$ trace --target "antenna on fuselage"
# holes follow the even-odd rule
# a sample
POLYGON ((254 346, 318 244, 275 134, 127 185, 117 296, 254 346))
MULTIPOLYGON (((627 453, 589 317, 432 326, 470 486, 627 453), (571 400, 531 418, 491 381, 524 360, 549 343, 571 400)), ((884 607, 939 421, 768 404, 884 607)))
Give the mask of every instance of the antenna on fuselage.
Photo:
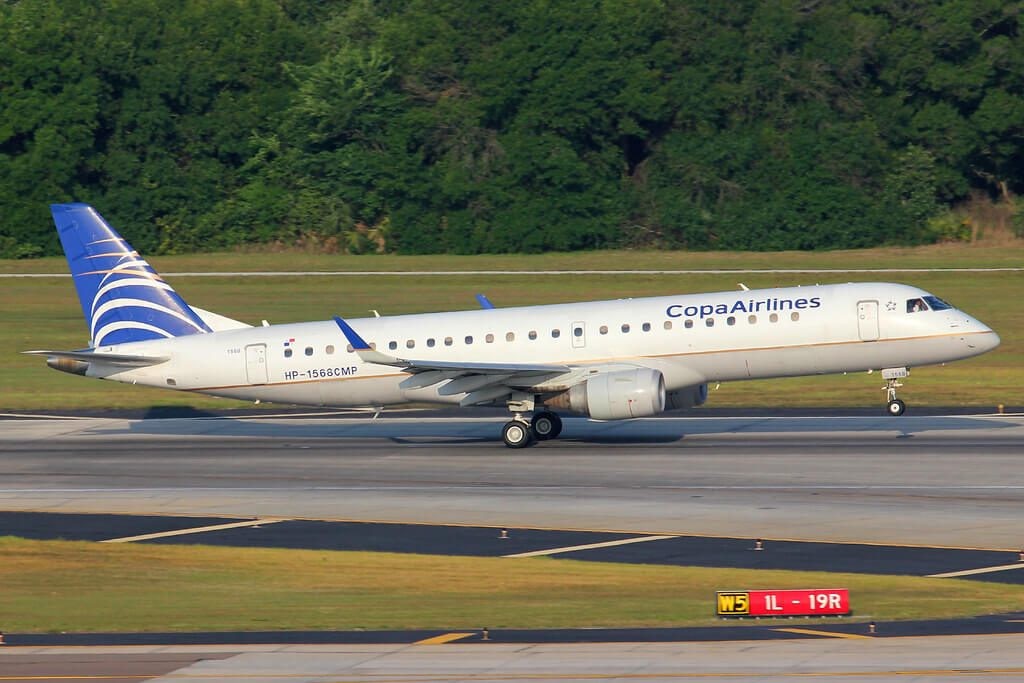
POLYGON ((750 291, 748 287, 743 283, 741 282, 742 283, 737 283, 739 287, 740 287, 742 291, 750 291))

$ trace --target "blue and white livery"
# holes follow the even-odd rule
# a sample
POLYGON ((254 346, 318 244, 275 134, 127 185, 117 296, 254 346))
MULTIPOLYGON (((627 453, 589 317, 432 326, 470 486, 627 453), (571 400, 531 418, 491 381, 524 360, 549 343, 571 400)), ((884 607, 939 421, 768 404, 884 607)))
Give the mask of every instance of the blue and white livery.
POLYGON ((92 339, 89 348, 72 351, 29 351, 44 356, 51 367, 79 375, 249 400, 328 406, 379 406, 411 402, 506 406, 514 416, 501 430, 505 444, 515 449, 558 437, 562 427, 556 410, 608 421, 640 417, 704 404, 709 382, 880 370, 886 382, 888 413, 900 416, 906 406, 895 394, 912 367, 948 362, 985 353, 1000 344, 994 330, 924 290, 898 283, 862 283, 753 290, 497 309, 481 294, 474 310, 253 327, 187 304, 92 207, 84 204, 56 204, 52 210, 92 339))

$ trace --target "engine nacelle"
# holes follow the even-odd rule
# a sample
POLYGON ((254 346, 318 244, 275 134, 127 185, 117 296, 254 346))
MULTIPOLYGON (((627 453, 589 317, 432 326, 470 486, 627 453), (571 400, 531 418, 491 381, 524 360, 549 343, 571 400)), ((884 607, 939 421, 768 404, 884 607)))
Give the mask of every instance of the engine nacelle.
POLYGON ((703 405, 706 401, 708 396, 708 386, 704 383, 672 391, 666 393, 666 406, 665 410, 681 410, 703 405))
POLYGON ((595 419, 612 420, 650 416, 665 411, 666 395, 664 380, 661 372, 646 367, 599 374, 546 401, 545 405, 587 415, 595 419))

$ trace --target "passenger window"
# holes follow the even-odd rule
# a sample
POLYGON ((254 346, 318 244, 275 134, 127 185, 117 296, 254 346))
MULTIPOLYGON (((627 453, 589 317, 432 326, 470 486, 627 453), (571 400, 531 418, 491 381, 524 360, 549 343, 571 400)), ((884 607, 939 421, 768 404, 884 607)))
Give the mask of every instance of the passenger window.
POLYGON ((751 324, 756 324, 757 322, 757 316, 755 315, 749 315, 748 318, 748 323, 751 324))
POLYGON ((351 344, 347 344, 346 349, 348 353, 353 353, 354 351, 354 349, 352 345, 351 344))
POLYGON ((508 332, 505 337, 507 342, 513 342, 515 339, 515 334, 512 332, 508 332))
POLYGON ((551 330, 551 334, 552 338, 556 339, 560 337, 560 330, 556 328, 551 330))
POLYGON ((453 338, 451 337, 446 337, 444 340, 444 345, 447 346, 452 346, 453 342, 453 338))
POLYGON ((647 322, 646 322, 642 324, 642 331, 647 332, 651 331, 651 324, 647 322))
POLYGON ((287 347, 284 351, 284 355, 287 359, 288 358, 292 357, 293 353, 292 349, 287 347))
POLYGON ((798 321, 800 317, 799 312, 793 311, 790 316, 792 321, 798 321))
POLYGON ((774 323, 778 322, 778 314, 776 313, 771 313, 769 317, 770 322, 774 323))
POLYGON ((485 339, 486 343, 493 343, 495 338, 494 335, 490 333, 486 335, 485 339))
POLYGON ((621 328, 621 332, 624 333, 629 333, 630 329, 630 325, 628 324, 622 324, 621 328))
POLYGON ((388 345, 389 350, 396 350, 397 348, 397 341, 390 341, 388 345))
POLYGON ((671 320, 666 320, 663 325, 664 329, 666 330, 670 330, 673 328, 673 324, 671 320))
POLYGON ((411 339, 410 339, 406 341, 406 347, 409 349, 413 349, 415 346, 415 341, 411 339))
POLYGON ((435 347, 436 342, 434 338, 429 338, 426 340, 426 344, 428 348, 432 348, 435 347))
POLYGON ((474 337, 467 335, 464 340, 465 344, 469 345, 473 344, 473 338, 474 337))
POLYGON ((684 324, 685 329, 692 329, 694 325, 693 320, 691 319, 687 319, 684 324))
POLYGON ((606 325, 602 325, 599 329, 599 333, 602 335, 606 335, 608 332, 608 328, 606 325))
POLYGON ((305 355, 308 356, 312 356, 314 351, 312 347, 306 347, 304 351, 305 355))
POLYGON ((711 327, 713 327, 715 323, 714 318, 707 318, 705 321, 706 326, 710 328, 711 327))
POLYGON ((535 330, 531 330, 528 334, 528 338, 531 340, 536 340, 537 336, 537 332, 535 330))
POLYGON ((735 325, 737 319, 733 316, 729 316, 727 319, 727 325, 731 326, 735 325))
POLYGON ((325 350, 326 354, 331 355, 333 355, 335 351, 335 347, 332 345, 328 345, 325 350))

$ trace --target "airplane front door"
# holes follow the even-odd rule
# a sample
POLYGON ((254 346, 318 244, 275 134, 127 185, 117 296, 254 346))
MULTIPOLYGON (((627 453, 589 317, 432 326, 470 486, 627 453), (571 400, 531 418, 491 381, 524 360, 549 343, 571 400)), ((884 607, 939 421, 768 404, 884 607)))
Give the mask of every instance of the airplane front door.
POLYGON ((268 374, 266 360, 266 344, 257 344, 245 346, 247 381, 251 384, 255 385, 268 383, 268 374))
POLYGON ((878 302, 874 300, 858 302, 857 309, 859 336, 862 341, 875 341, 879 339, 878 302))

